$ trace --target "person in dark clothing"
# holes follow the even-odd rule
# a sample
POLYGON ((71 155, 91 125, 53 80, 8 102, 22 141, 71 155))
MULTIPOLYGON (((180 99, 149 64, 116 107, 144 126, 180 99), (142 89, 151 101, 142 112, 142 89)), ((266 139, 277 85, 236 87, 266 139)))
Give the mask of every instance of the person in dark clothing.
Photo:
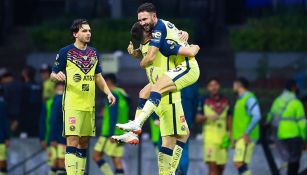
POLYGON ((7 173, 6 153, 7 152, 6 149, 9 143, 9 133, 7 107, 7 106, 4 99, 3 92, 3 88, 0 86, 0 126, 0 175, 6 175, 7 173))

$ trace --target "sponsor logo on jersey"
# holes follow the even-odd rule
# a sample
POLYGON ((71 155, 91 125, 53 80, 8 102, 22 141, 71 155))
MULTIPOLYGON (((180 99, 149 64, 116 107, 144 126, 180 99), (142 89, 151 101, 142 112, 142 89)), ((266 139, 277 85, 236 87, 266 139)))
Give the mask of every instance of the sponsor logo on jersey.
POLYGON ((170 29, 174 28, 174 24, 173 24, 169 22, 168 21, 167 25, 170 29))
POLYGON ((76 82, 80 82, 81 80, 81 75, 80 74, 76 74, 73 76, 73 80, 76 82))
POLYGON ((185 131, 186 129, 185 125, 184 124, 181 128, 182 131, 185 131))
POLYGON ((69 117, 69 121, 68 119, 69 123, 70 124, 75 124, 76 122, 76 118, 74 117, 69 117))
POLYGON ((161 38, 161 34, 162 36, 161 32, 157 31, 155 32, 153 32, 152 35, 153 38, 161 38))
POLYGON ((82 84, 82 91, 89 91, 89 84, 82 84))
POLYGON ((83 81, 94 81, 94 77, 96 76, 93 75, 85 75, 83 79, 83 81))
POLYGON ((56 62, 58 60, 59 56, 59 54, 57 54, 56 57, 56 62))

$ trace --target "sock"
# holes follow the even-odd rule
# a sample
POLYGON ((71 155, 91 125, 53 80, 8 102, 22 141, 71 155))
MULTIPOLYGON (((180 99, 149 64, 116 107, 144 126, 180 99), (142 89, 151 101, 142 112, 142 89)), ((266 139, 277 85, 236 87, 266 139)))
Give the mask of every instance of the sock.
POLYGON ((66 171, 65 168, 58 168, 56 172, 56 175, 66 175, 66 171))
POLYGON ((242 165, 242 166, 238 168, 239 175, 251 175, 251 173, 247 165, 248 164, 246 164, 242 165))
POLYGON ((159 175, 169 175, 170 173, 172 161, 173 150, 165 147, 161 147, 160 151, 158 155, 158 163, 159 175))
POLYGON ((51 167, 50 171, 49 171, 48 175, 56 175, 57 168, 51 167))
POLYGON ((106 160, 101 159, 100 161, 96 162, 99 167, 101 171, 104 175, 113 175, 112 169, 111 169, 110 165, 106 162, 104 161, 106 160))
POLYGON ((172 164, 171 171, 172 173, 176 172, 176 170, 179 164, 182 154, 182 153, 185 143, 177 140, 176 143, 176 145, 173 152, 172 159, 172 164))
POLYGON ((115 171, 115 175, 124 175, 124 170, 122 169, 116 169, 115 171))
POLYGON ((160 103, 161 98, 161 94, 157 92, 151 92, 150 95, 149 100, 147 100, 142 110, 136 119, 135 118, 136 123, 142 127, 145 122, 148 118, 154 111, 159 105, 160 103))
POLYGON ((77 171, 76 172, 77 164, 77 160, 76 153, 77 149, 76 147, 68 146, 66 147, 65 160, 65 164, 67 175, 75 175, 77 171))
POLYGON ((77 175, 84 175, 85 171, 86 164, 87 150, 88 149, 78 149, 76 150, 77 164, 77 175))
POLYGON ((138 104, 136 109, 135 118, 136 119, 139 115, 143 108, 147 100, 148 99, 140 98, 138 100, 138 104))

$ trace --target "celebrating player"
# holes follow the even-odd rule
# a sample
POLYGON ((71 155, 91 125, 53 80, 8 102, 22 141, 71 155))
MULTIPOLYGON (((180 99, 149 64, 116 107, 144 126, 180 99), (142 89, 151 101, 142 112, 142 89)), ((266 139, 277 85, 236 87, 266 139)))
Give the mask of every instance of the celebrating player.
POLYGON ((71 28, 71 33, 74 39, 74 43, 67 46, 61 49, 58 54, 51 75, 51 79, 59 81, 65 81, 65 91, 63 99, 64 123, 63 133, 67 140, 67 144, 65 158, 65 162, 66 170, 68 175, 73 175, 77 174, 80 175, 84 174, 86 162, 86 153, 88 146, 89 136, 95 136, 95 84, 107 95, 108 101, 111 105, 115 104, 116 99, 112 94, 101 74, 101 69, 98 56, 98 53, 96 49, 87 45, 90 41, 91 37, 91 29, 89 23, 83 19, 78 19, 73 21, 71 28))

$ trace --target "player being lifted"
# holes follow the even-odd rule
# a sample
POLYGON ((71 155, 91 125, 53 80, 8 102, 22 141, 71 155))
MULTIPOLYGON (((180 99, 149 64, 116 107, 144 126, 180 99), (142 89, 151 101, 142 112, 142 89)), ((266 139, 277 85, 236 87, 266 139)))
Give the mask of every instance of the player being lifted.
MULTIPOLYGON (((161 100, 161 103, 155 111, 160 118, 160 124, 162 140, 162 147, 159 156, 159 170, 160 174, 166 174, 174 172, 178 165, 181 155, 182 148, 189 136, 189 131, 184 116, 181 104, 181 98, 180 91, 177 90, 169 94, 164 95, 161 100), (167 166, 171 164, 171 168, 167 166), (173 150, 175 151, 173 155, 173 150)), ((146 71, 150 84, 146 85, 140 92, 138 106, 136 116, 137 117, 149 96, 150 89, 165 72, 176 67, 175 60, 176 62, 176 57, 168 58, 159 51, 156 58, 150 66, 146 67, 146 71)), ((199 46, 186 47, 182 47, 174 42, 169 42, 165 41, 165 47, 164 54, 169 55, 178 53, 187 56, 195 56, 199 50, 199 46)), ((147 53, 151 34, 149 32, 145 32, 142 26, 137 22, 132 28, 131 32, 134 39, 141 40, 141 45, 140 49, 143 55, 147 53)), ((138 143, 138 139, 136 135, 131 132, 125 134, 120 136, 113 136, 114 139, 129 143, 138 143)))
POLYGON ((65 92, 63 98, 63 104, 64 122, 63 135, 66 137, 67 143, 65 158, 65 166, 68 175, 80 175, 84 174, 87 154, 86 154, 88 146, 89 136, 95 136, 95 84, 107 95, 108 101, 111 105, 115 104, 115 97, 113 96, 101 74, 101 68, 99 62, 98 53, 96 49, 87 45, 90 41, 91 37, 91 29, 88 22, 83 19, 76 19, 71 26, 71 33, 74 40, 74 43, 67 46, 61 49, 58 54, 51 74, 51 79, 59 81, 65 81, 65 92))

